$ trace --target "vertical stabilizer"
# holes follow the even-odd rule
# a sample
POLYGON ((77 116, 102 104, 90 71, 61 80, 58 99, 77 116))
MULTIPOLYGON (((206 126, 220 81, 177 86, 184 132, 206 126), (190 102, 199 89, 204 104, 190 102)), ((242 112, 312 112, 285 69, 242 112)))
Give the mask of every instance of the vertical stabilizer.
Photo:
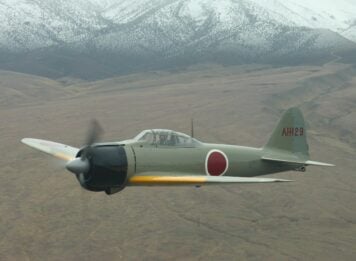
POLYGON ((302 114, 299 109, 294 107, 287 110, 283 115, 277 126, 274 130, 272 135, 267 143, 263 148, 271 153, 275 152, 278 153, 285 153, 292 154, 302 160, 306 160, 309 159, 309 149, 306 138, 306 131, 304 119, 302 114))

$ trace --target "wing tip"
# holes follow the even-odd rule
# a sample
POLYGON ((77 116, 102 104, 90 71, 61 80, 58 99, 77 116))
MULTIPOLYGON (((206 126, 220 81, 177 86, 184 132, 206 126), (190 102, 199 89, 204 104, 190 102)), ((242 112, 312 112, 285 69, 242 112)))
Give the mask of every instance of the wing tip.
POLYGON ((21 143, 26 144, 32 139, 30 138, 23 138, 19 141, 21 141, 21 143))
POLYGON ((35 147, 36 141, 38 141, 37 139, 31 138, 23 138, 19 141, 24 144, 31 147, 35 147))

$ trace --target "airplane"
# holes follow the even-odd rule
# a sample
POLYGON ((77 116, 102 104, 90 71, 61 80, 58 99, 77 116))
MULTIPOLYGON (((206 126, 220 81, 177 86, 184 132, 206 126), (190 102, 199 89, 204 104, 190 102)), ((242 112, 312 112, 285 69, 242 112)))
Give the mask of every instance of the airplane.
POLYGON ((132 139, 116 142, 97 143, 98 138, 102 130, 98 123, 94 120, 87 137, 85 145, 81 148, 77 148, 46 140, 27 138, 20 140, 26 145, 66 161, 66 169, 74 174, 82 187, 87 190, 97 192, 105 192, 108 196, 118 192, 129 186, 154 186, 187 185, 199 187, 208 184, 254 183, 287 182, 292 180, 260 177, 258 176, 293 170, 305 172, 307 166, 335 166, 332 164, 314 161, 310 160, 303 116, 300 110, 294 107, 287 110, 283 115, 267 143, 260 148, 221 144, 204 143, 186 134, 166 129, 154 129, 144 130, 132 139))

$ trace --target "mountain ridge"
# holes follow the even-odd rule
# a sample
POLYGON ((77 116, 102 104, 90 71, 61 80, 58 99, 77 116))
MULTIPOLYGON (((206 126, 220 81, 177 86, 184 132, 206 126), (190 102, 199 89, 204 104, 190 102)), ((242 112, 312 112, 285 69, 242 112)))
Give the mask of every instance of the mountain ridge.
POLYGON ((17 0, 17 5, 9 5, 14 0, 4 0, 0 3, 0 18, 2 30, 0 30, 0 68, 38 74, 56 78, 70 75, 74 77, 95 78, 141 70, 150 70, 188 66, 196 63, 217 62, 222 64, 263 63, 281 64, 322 63, 334 54, 356 49, 356 43, 335 31, 335 27, 339 26, 340 30, 352 36, 355 27, 348 15, 336 10, 334 14, 341 13, 339 20, 324 11, 318 15, 308 9, 307 16, 314 15, 315 21, 308 27, 305 23, 305 17, 300 18, 301 13, 285 20, 285 14, 290 15, 295 1, 289 0, 285 2, 266 0, 261 1, 251 0, 234 1, 230 0, 219 1, 213 0, 156 0, 152 1, 142 0, 137 2, 108 0, 102 2, 97 0, 83 1, 62 0, 55 3, 40 0, 30 3, 23 0, 17 0), (335 25, 323 28, 318 25, 319 20, 327 24, 334 19, 335 25), (83 69, 88 69, 87 73, 82 73, 83 69), (1 11, 7 8, 8 12, 1 11))

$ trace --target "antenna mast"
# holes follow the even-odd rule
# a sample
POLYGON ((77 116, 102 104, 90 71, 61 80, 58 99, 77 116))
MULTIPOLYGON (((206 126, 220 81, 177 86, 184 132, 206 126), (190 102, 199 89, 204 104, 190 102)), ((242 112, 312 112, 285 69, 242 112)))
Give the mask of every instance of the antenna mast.
POLYGON ((192 117, 191 120, 191 137, 194 138, 194 121, 192 117))

